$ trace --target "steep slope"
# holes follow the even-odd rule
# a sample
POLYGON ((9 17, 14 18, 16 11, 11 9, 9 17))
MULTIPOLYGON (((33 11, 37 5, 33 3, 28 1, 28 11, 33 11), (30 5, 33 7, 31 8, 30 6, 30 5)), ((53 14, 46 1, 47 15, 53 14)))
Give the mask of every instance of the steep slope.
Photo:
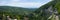
POLYGON ((37 16, 37 13, 39 18, 40 16, 40 20, 47 20, 49 16, 54 14, 55 15, 60 15, 60 0, 54 0, 50 2, 49 2, 46 4, 42 6, 34 12, 37 16))

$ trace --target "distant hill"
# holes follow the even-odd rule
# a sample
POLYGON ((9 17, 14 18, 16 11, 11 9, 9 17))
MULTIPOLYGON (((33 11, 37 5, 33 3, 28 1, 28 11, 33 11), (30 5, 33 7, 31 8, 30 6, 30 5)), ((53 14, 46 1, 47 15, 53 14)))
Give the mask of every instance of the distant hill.
POLYGON ((20 15, 29 14, 33 12, 33 11, 37 9, 25 8, 19 7, 7 6, 0 6, 0 14, 3 14, 1 13, 8 15, 8 14, 11 15, 20 15))

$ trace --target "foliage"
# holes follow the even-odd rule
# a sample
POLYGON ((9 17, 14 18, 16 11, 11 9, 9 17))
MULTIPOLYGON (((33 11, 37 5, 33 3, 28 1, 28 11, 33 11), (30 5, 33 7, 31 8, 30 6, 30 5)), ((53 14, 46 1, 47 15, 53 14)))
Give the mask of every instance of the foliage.
POLYGON ((18 7, 8 6, 0 6, 0 14, 2 17, 4 13, 5 16, 10 16, 12 19, 17 18, 18 20, 23 19, 24 14, 25 15, 28 15, 32 13, 35 9, 25 8, 18 7))
POLYGON ((55 8, 57 8, 59 15, 60 13, 60 2, 58 2, 55 6, 55 8))

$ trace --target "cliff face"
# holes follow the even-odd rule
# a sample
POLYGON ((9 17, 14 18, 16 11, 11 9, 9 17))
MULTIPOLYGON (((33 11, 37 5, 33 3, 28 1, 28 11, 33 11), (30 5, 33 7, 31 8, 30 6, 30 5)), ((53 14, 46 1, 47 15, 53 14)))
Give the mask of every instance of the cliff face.
POLYGON ((60 14, 60 0, 54 0, 50 2, 49 2, 46 4, 40 7, 40 8, 35 11, 35 13, 41 13, 41 9, 43 13, 44 11, 45 13, 48 12, 46 13, 51 12, 52 12, 60 14))
POLYGON ((46 19, 51 15, 54 13, 56 15, 60 15, 60 0, 54 0, 50 2, 49 2, 46 4, 42 6, 33 13, 39 14, 39 15, 42 19, 44 16, 44 19, 46 19))

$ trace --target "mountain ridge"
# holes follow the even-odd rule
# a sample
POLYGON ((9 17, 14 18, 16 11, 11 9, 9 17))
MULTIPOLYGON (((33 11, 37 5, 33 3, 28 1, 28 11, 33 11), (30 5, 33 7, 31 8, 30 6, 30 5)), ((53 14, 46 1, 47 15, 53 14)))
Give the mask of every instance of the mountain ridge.
POLYGON ((31 13, 35 10, 37 9, 33 9, 25 8, 18 7, 8 6, 0 6, 0 12, 2 12, 7 15, 7 14, 12 15, 17 15, 15 14, 21 15, 25 15, 23 14, 29 13, 27 14, 31 13))

